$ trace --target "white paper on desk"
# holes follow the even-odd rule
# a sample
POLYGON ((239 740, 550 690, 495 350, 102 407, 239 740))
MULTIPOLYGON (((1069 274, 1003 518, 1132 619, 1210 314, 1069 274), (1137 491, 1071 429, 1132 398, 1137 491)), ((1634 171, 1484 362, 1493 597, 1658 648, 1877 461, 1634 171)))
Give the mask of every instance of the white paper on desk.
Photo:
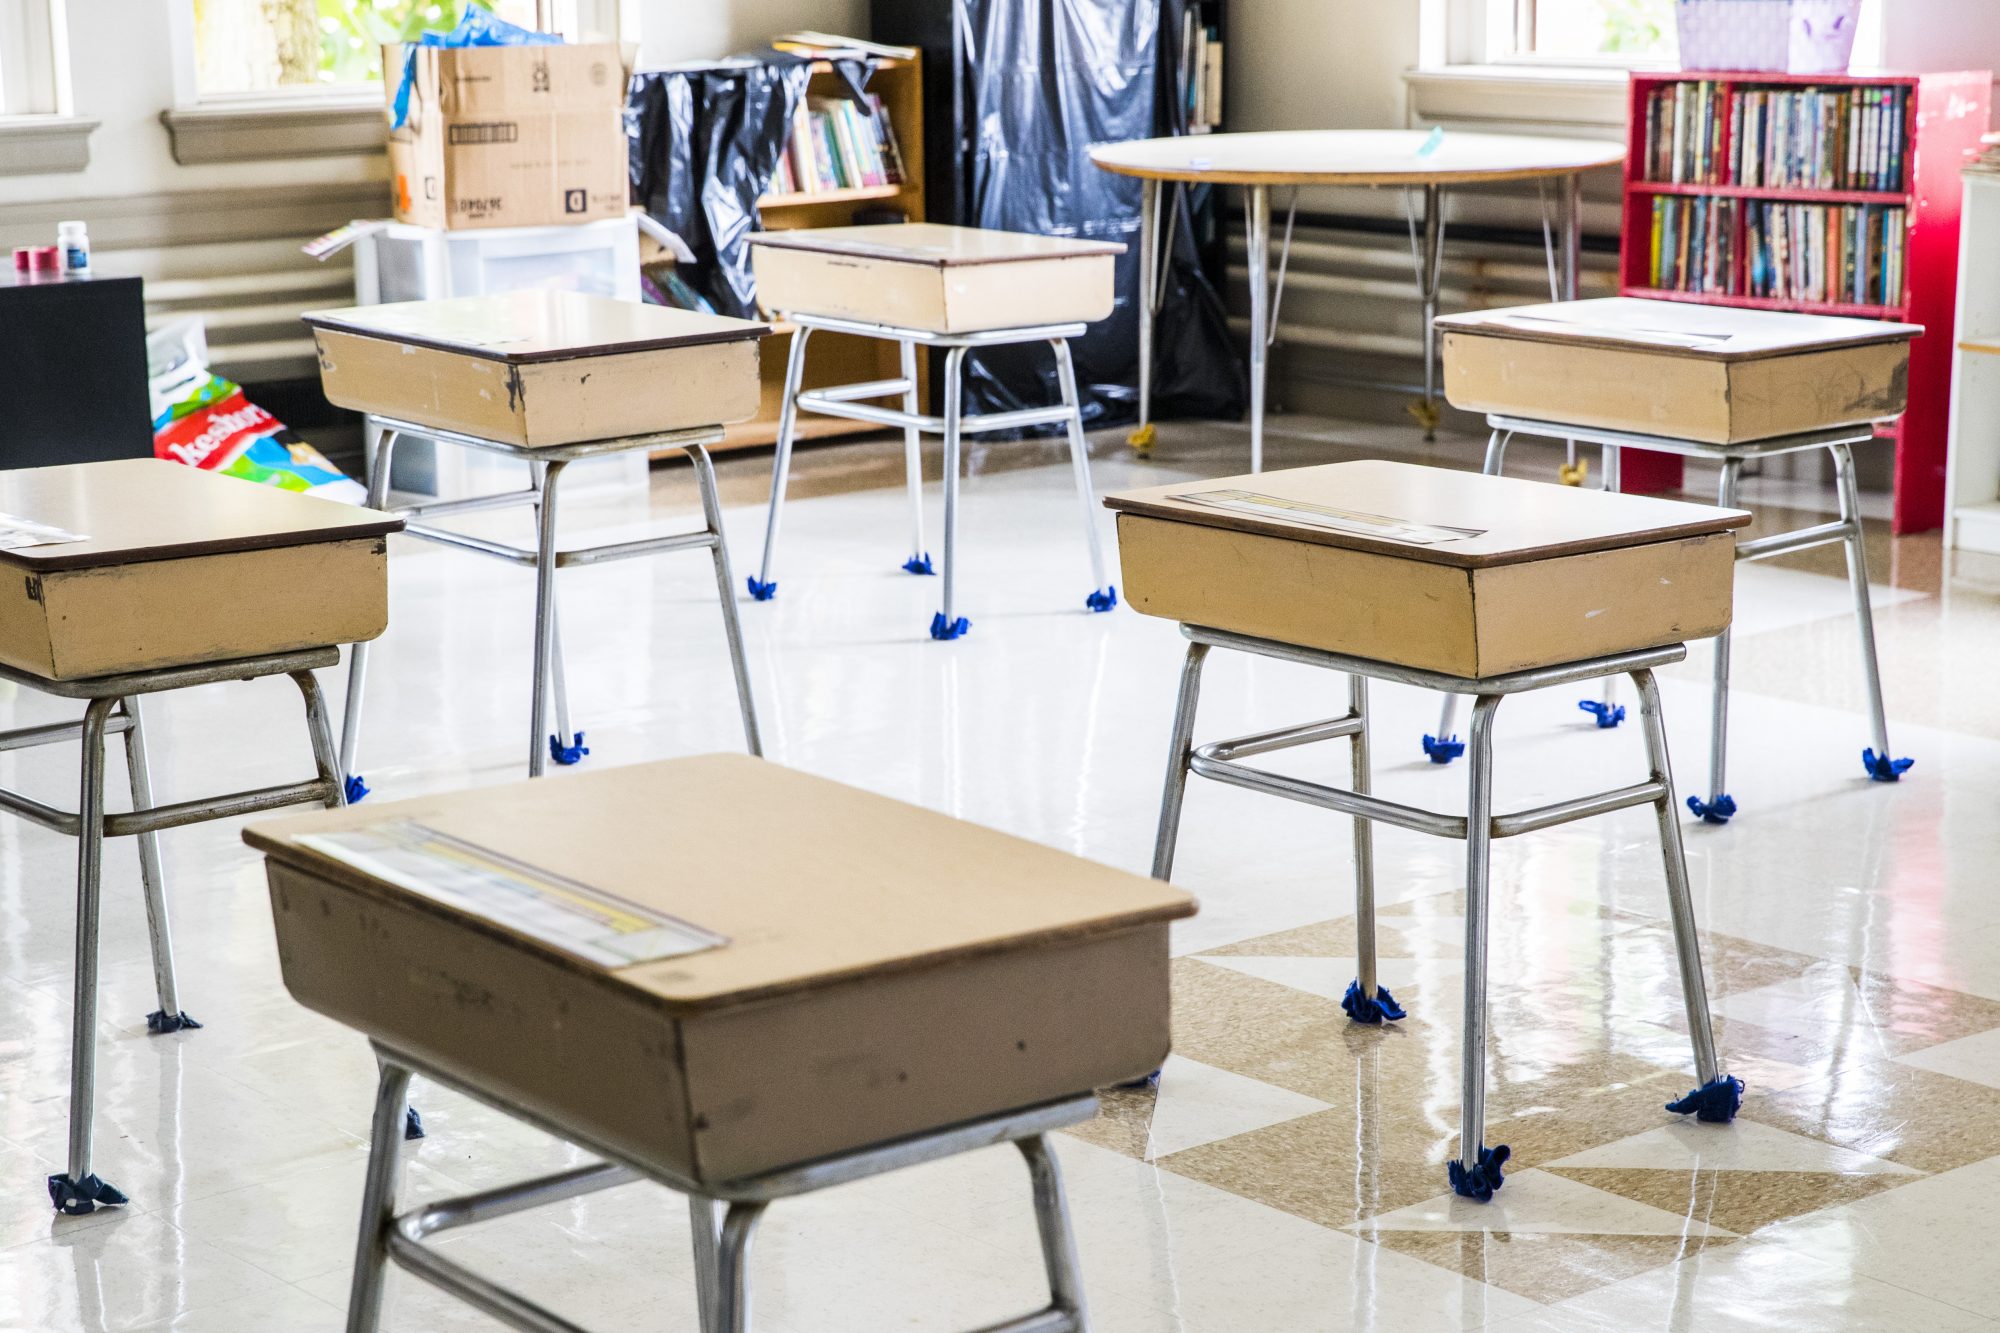
POLYGON ((1648 328, 1582 319, 1510 313, 1491 317, 1490 323, 1558 330, 1584 336, 1595 336, 1627 342, 1691 348, 1711 347, 1731 341, 1735 335, 1726 331, 1648 328))
POLYGON ((89 540, 86 536, 48 525, 0 513, 0 550, 17 549, 46 545, 74 543, 89 540))
POLYGON ((1173 495, 1171 499, 1349 534, 1416 545, 1430 545, 1482 536, 1486 530, 1425 524, 1409 520, 1340 509, 1308 502, 1238 490, 1220 490, 1173 495))
POLYGON ((497 924, 589 962, 612 968, 695 953, 728 944, 725 936, 409 820, 394 820, 341 832, 302 836, 300 845, 335 858, 367 874, 497 924))

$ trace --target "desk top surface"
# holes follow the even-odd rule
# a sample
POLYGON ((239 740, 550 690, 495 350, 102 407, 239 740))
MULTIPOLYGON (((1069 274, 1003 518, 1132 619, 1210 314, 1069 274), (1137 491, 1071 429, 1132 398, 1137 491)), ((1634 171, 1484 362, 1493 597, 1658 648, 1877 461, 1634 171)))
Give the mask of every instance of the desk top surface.
POLYGON ((159 459, 130 459, 0 472, 0 543, 16 520, 63 530, 82 539, 0 549, 0 564, 36 571, 56 571, 364 538, 401 530, 402 519, 370 509, 292 492, 159 459))
POLYGON ((717 754, 581 773, 252 824, 245 841, 275 858, 361 891, 387 897, 566 962, 583 973, 614 978, 672 1008, 698 1010, 822 986, 829 983, 1192 915, 1195 900, 1170 886, 881 796, 745 756, 717 754), (591 963, 364 872, 297 839, 407 820, 727 937, 729 943, 707 951, 611 968, 591 963))
POLYGON ((1618 164, 1626 158, 1623 144, 1609 141, 1447 132, 1433 144, 1430 132, 1395 130, 1321 130, 1230 133, 1168 137, 1101 145, 1089 150, 1093 164, 1117 173, 1155 179, 1272 185, 1428 185, 1557 177, 1618 164))
POLYGON ((770 324, 566 291, 531 290, 483 296, 392 303, 308 312, 302 318, 311 326, 513 364, 566 360, 758 338, 770 332, 770 324))
POLYGON ((1906 342, 1924 333, 1921 326, 1876 320, 1745 309, 1636 298, 1605 298, 1571 302, 1547 303, 1442 316, 1435 321, 1441 330, 1574 346, 1592 346, 1721 361, 1739 361, 1874 344, 1906 342))
POLYGON ((1196 480, 1106 496, 1107 507, 1134 514, 1363 551, 1414 561, 1475 568, 1512 564, 1720 533, 1749 524, 1752 515, 1745 511, 1381 460, 1367 460, 1216 479, 1196 480), (1331 511, 1350 527, 1339 531, 1311 524, 1312 509, 1296 520, 1268 512, 1247 512, 1178 497, 1228 491, 1331 511), (1374 535, 1390 524, 1466 529, 1473 534, 1429 543, 1374 535))
POLYGON ((824 252, 863 258, 946 267, 1116 254, 1126 249, 1122 243, 929 223, 907 223, 772 231, 753 234, 747 239, 753 245, 824 252))

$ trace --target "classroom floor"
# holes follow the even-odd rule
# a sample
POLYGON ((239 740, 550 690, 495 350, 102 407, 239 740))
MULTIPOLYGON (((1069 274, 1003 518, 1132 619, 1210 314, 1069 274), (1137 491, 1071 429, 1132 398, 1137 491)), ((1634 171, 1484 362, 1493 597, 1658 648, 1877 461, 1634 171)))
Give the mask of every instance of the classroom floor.
MULTIPOLYGON (((1660 1107, 1692 1085, 1650 812, 1635 810, 1500 844, 1495 851, 1489 1140, 1514 1148, 1506 1189, 1487 1207, 1445 1193, 1443 1164, 1456 1144, 1461 907, 1457 847, 1395 830, 1377 832, 1384 978, 1412 1012, 1393 1028, 1352 1027, 1336 1006, 1354 965, 1349 820, 1195 781, 1176 876, 1204 905, 1175 935, 1175 1052, 1155 1093, 1119 1092, 1060 1146, 1098 1333, 1734 1330, 1994 1329, 2000 1274, 1990 1203, 2000 1182, 2000 834, 2000 706, 1989 683, 2000 636, 2000 561, 1942 562, 1935 535, 1894 541, 1880 528, 1870 551, 1896 750, 1918 764, 1896 787, 1864 780, 1860 680, 1836 555, 1745 567, 1739 577, 1731 825, 1685 830, 1724 1062, 1750 1086, 1733 1127, 1686 1124, 1660 1107)), ((320 1333, 340 1329, 374 1073, 364 1041, 291 1003, 278 977, 261 868, 227 824, 165 834, 184 1003, 204 1029, 150 1038, 151 980, 133 849, 114 844, 107 857, 97 1163, 135 1202, 79 1219, 51 1217, 41 1177, 62 1165, 66 1108, 73 843, 8 820, 0 850, 0 1329, 320 1333)), ((742 608, 770 757, 1138 871, 1147 865, 1182 642, 1171 623, 1081 609, 1089 581, 1066 466, 1034 446, 989 446, 966 490, 961 599, 974 631, 953 645, 925 638, 937 582, 901 574, 905 522, 894 447, 804 454, 774 602, 742 608)), ((1025 1171, 997 1149, 772 1208, 753 1254, 756 1328, 771 1333, 965 1329, 1022 1312, 1042 1300, 1025 1171)), ((362 768, 381 798, 514 778, 523 757, 530 583, 518 570, 398 539, 391 564, 393 626, 376 653, 362 768)), ((596 767, 741 745, 706 561, 681 555, 562 575, 571 686, 596 767)), ((641 1184, 451 1235, 443 1246, 599 1330, 694 1330, 686 1212, 677 1198, 641 1184)), ((261 681, 160 700, 148 714, 161 799, 294 778, 308 759, 290 685, 261 681)), ((1637 728, 1601 733, 1558 691, 1511 700, 1499 715, 1498 802, 1522 807, 1643 776, 1637 728)), ((578 1160, 576 1151, 474 1103, 419 1085, 429 1136, 408 1154, 414 1199, 484 1187, 578 1160)), ((1311 670, 1218 654, 1209 666, 1201 733, 1212 738, 1337 712, 1345 687, 1311 670)), ((1448 808, 1463 800, 1464 767, 1431 767, 1417 747, 1436 716, 1430 695, 1379 685, 1374 693, 1379 793, 1448 808)), ((1239 470, 1247 442, 1239 427, 1176 425, 1146 463, 1099 439, 1101 490, 1239 470)), ((651 497, 577 496, 572 531, 611 541, 692 512, 685 470, 655 471, 651 497)), ((1409 448, 1398 428, 1279 419, 1270 446, 1273 467, 1409 448)), ((1698 787, 1707 752, 1705 652, 1662 675, 1683 792, 1698 787)), ((498 1327, 395 1272, 388 1328, 410 1333, 498 1327)), ((753 571, 765 461, 723 465, 738 579, 753 571)), ((52 802, 73 797, 74 751, 0 755, 0 781, 52 802)), ((51 700, 0 693, 0 726, 68 716, 51 700)), ((1748 499, 1811 509, 1817 489, 1751 481, 1748 499)), ((1295 753, 1297 772, 1334 774, 1345 750, 1295 753)), ((1549 454, 1520 447, 1516 473, 1552 473, 1549 454)), ((1470 462, 1477 444, 1451 438, 1432 457, 1470 462)))

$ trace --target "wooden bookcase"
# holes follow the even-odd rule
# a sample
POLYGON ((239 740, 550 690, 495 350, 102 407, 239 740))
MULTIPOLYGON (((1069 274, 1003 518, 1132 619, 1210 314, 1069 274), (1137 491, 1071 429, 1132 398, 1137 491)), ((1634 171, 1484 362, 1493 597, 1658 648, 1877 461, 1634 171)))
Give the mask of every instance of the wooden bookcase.
MULTIPOLYGON (((1905 74, 1829 75, 1677 71, 1633 73, 1628 90, 1628 143, 1621 234, 1620 291, 1625 296, 1904 321, 1924 325, 1927 334, 1912 345, 1908 412, 1884 432, 1894 439, 1894 531, 1900 534, 1937 528, 1944 520, 1949 401, 1959 243, 1960 170, 1987 128, 1992 76, 1988 71, 1905 74), (1906 221, 1903 295, 1882 304, 1855 304, 1672 290, 1651 286, 1653 200, 1663 196, 1695 196, 1802 204, 1901 206, 1906 221), (1905 89, 1904 178, 1899 191, 1861 191, 1654 181, 1647 178, 1648 106, 1652 94, 1677 83, 1717 83, 1720 160, 1726 163, 1740 128, 1732 122, 1732 94, 1742 91, 1905 89)), ((1682 478, 1679 457, 1631 450, 1623 466, 1626 490, 1654 492, 1677 489, 1682 478)), ((1730 236, 1739 288, 1750 267, 1746 247, 1746 208, 1737 207, 1730 236)))
MULTIPOLYGON (((899 147, 903 173, 902 183, 817 192, 762 196, 757 207, 765 230, 773 230, 850 225, 858 211, 869 208, 895 207, 911 222, 926 219, 921 58, 882 60, 868 82, 868 91, 880 97, 899 147)), ((895 378, 900 374, 898 349, 887 342, 822 332, 813 336, 803 383, 810 387, 895 378)), ((728 427, 720 449, 769 445, 776 441, 784 375, 791 342, 791 329, 782 322, 761 347, 762 400, 756 418, 728 427)), ((795 438, 804 440, 881 430, 872 424, 806 414, 798 419, 795 438)), ((829 63, 814 62, 808 96, 834 97, 841 84, 829 63)))

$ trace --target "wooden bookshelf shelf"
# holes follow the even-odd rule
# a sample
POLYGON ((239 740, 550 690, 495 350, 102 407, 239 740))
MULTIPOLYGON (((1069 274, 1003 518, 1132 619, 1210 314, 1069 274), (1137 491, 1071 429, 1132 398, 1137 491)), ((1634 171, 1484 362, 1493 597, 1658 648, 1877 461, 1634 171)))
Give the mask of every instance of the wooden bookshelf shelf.
POLYGON ((899 197, 905 189, 901 183, 813 192, 802 192, 761 196, 756 204, 760 210, 855 202, 899 197))
MULTIPOLYGON (((1621 233, 1620 292, 1627 296, 1754 309, 1903 321, 1924 326, 1927 334, 1912 343, 1908 409, 1893 429, 1880 432, 1895 438, 1893 528, 1899 534, 1938 528, 1945 516, 1945 475, 1959 242, 1960 168, 1987 128, 1993 75, 1987 71, 1811 76, 1738 72, 1634 72, 1628 83, 1628 148, 1621 233), (1733 125, 1732 98, 1736 92, 1772 91, 1841 93, 1894 88, 1902 93, 1900 122, 1888 122, 1901 139, 1903 192, 1757 185, 1676 183, 1647 179, 1649 110, 1651 96, 1681 83, 1714 85, 1715 126, 1703 128, 1714 161, 1727 169, 1738 126, 1733 125), (1759 204, 1881 209, 1892 220, 1900 209, 1901 302, 1863 303, 1743 294, 1755 267, 1748 220, 1759 204), (1735 289, 1727 292, 1664 290, 1655 283, 1653 233, 1656 203, 1664 196, 1744 200, 1723 212, 1729 234, 1718 241, 1730 262, 1723 267, 1735 289)), ((1623 470, 1627 490, 1653 492, 1678 490, 1682 471, 1680 458, 1631 450, 1623 470)), ((1879 239, 1880 222, 1873 234, 1855 223, 1860 240, 1837 252, 1829 238, 1827 267, 1863 242, 1879 239)), ((1833 164, 1836 180, 1842 161, 1837 154, 1818 159, 1833 164)), ((1848 295, 1848 278, 1840 278, 1830 289, 1848 295)), ((1864 271, 1853 295, 1871 286, 1864 271)), ((1859 253, 1858 264, 1876 256, 1859 253)))
POLYGON ((1912 198, 1909 194, 1874 191, 1826 190, 1792 187, 1686 184, 1652 181, 1632 181, 1630 188, 1635 192, 1648 195, 1707 196, 1781 201, 1785 202, 1898 206, 1907 205, 1912 198))
POLYGON ((1710 294, 1659 288, 1627 286, 1621 289, 1621 294, 1633 297, 1704 304, 1725 304, 1732 307, 1902 321, 1908 314, 1908 307, 1836 302, 1820 302, 1792 299, 1710 294))

